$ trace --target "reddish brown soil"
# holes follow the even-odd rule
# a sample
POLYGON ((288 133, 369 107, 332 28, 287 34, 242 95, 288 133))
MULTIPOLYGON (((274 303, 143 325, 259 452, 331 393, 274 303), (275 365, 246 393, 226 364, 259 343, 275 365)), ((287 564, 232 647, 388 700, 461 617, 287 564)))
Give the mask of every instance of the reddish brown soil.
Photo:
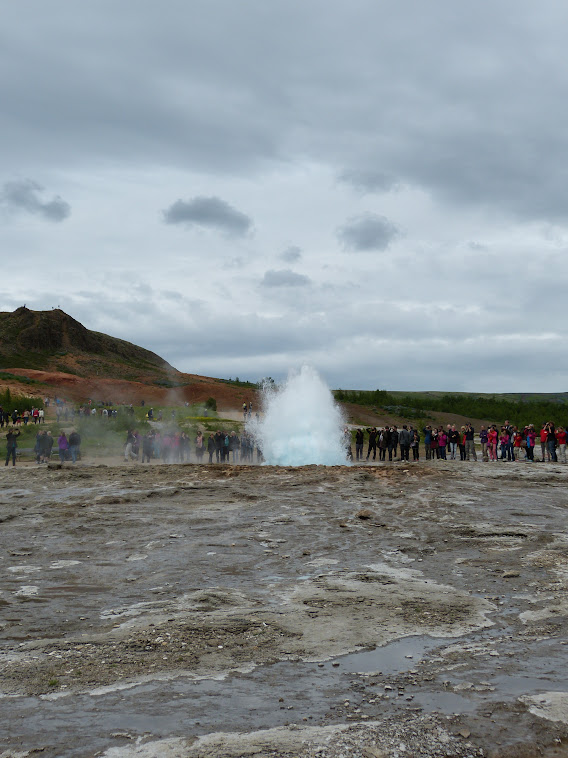
POLYGON ((234 386, 212 378, 189 374, 179 374, 175 382, 184 383, 181 387, 167 388, 147 383, 100 377, 81 377, 71 374, 28 369, 8 368, 9 373, 29 378, 41 383, 27 386, 17 382, 3 382, 1 387, 9 387, 12 393, 20 394, 58 396, 76 402, 87 400, 110 402, 114 404, 125 403, 140 404, 143 399, 147 403, 175 405, 187 402, 192 403, 204 402, 211 397, 215 398, 218 411, 240 409, 244 402, 257 406, 257 394, 256 390, 234 386))

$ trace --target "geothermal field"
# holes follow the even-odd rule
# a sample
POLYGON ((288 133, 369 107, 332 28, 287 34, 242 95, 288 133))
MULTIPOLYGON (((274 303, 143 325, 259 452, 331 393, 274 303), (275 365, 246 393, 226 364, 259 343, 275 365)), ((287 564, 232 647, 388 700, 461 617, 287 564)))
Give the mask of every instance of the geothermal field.
POLYGON ((0 497, 1 572, 0 633, 2 638, 0 756, 126 756, 202 758, 209 756, 383 757, 442 756, 567 756, 568 684, 566 634, 568 563, 566 469, 557 464, 491 464, 448 462, 414 464, 292 467, 220 465, 62 465, 2 469, 0 497))
POLYGON ((0 758, 55 757, 236 758, 240 756, 306 758, 410 758, 422 756, 515 758, 568 755, 568 655, 566 630, 568 571, 566 468, 559 464, 440 461, 347 465, 342 416, 316 372, 303 368, 279 392, 267 391, 263 414, 247 422, 264 453, 266 465, 123 463, 107 465, 85 456, 83 463, 3 468, 0 483, 1 590, 0 595, 1 679, 0 758))

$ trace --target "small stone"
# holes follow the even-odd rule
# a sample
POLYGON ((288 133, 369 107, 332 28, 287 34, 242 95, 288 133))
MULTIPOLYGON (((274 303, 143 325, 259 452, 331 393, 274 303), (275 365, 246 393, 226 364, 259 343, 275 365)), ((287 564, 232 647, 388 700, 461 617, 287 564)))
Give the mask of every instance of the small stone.
POLYGON ((469 738, 469 737, 471 734, 470 730, 464 729, 463 729, 458 732, 458 734, 461 736, 466 739, 469 738))
POLYGON ((513 578, 521 576, 519 571, 512 570, 508 570, 510 571, 505 571, 502 575, 503 578, 513 578))
POLYGON ((358 512, 356 513, 356 517, 362 520, 367 520, 371 518, 375 515, 373 511, 369 510, 370 509, 363 508, 358 512))
POLYGON ((376 748, 372 747, 365 747, 362 749, 362 753, 365 758, 386 758, 386 753, 376 748))

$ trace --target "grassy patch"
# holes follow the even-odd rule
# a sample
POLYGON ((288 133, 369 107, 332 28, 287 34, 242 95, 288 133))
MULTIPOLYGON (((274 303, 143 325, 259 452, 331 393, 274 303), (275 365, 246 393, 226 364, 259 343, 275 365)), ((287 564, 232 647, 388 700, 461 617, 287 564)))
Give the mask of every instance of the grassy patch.
POLYGON ((16 375, 9 372, 0 370, 0 380, 8 381, 17 382, 28 385, 36 385, 41 384, 41 382, 27 377, 16 375))

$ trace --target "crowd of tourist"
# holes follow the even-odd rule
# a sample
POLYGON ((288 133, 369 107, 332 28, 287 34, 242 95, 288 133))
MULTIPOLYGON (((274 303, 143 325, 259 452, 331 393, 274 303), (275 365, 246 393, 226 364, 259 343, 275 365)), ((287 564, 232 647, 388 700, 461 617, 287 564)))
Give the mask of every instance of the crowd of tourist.
MULTIPOLYGON (((447 427, 426 425, 422 430, 422 434, 411 425, 404 424, 400 429, 395 425, 377 428, 357 429, 355 433, 356 461, 376 460, 378 451, 379 461, 391 461, 409 461, 411 453, 413 462, 420 460, 420 444, 422 438, 426 460, 446 460, 477 461, 476 431, 470 422, 459 427, 448 423, 447 427), (367 454, 364 459, 365 430, 368 436, 367 454)), ((535 462, 534 447, 540 446, 540 460, 566 463, 567 432, 563 426, 555 427, 553 422, 543 423, 538 433, 532 423, 520 429, 506 420, 502 426, 492 425, 488 427, 482 425, 477 436, 479 440, 481 459, 486 462, 493 461, 512 462, 520 460, 535 462)), ((348 458, 352 458, 351 435, 348 431, 345 438, 348 458)))
POLYGON ((180 463, 189 462, 194 455, 197 463, 203 462, 206 455, 209 463, 226 463, 253 462, 256 454, 256 462, 262 461, 262 454, 251 435, 245 431, 239 436, 235 431, 224 431, 210 432, 207 439, 200 430, 193 440, 184 431, 173 430, 163 432, 154 428, 142 436, 136 429, 127 432, 124 450, 124 461, 140 460, 144 463, 153 460, 169 463, 180 463))
MULTIPOLYGON (((477 461, 479 456, 485 462, 541 461, 566 463, 567 430, 549 421, 536 428, 532 423, 521 428, 506 421, 501 425, 482 425, 477 433, 471 422, 461 425, 449 424, 445 426, 427 425, 419 430, 408 424, 358 428, 353 433, 347 426, 344 431, 346 458, 360 463, 368 461, 391 462, 420 461, 421 451, 427 461, 448 460, 477 461), (353 436, 355 444, 355 459, 352 450, 353 436)), ((240 434, 235 431, 198 432, 194 438, 177 427, 175 409, 171 413, 171 419, 164 423, 161 410, 155 415, 151 407, 145 415, 153 427, 142 435, 134 426, 127 432, 124 448, 124 461, 179 463, 192 461, 214 463, 262 462, 263 456, 255 438, 245 428, 240 434)), ((45 413, 43 408, 7 411, 0 406, 0 427, 6 427, 6 464, 15 465, 20 429, 34 423, 38 427, 33 451, 37 464, 49 462, 55 447, 60 460, 76 462, 80 457, 81 437, 75 429, 68 435, 63 431, 54 439, 51 431, 44 428, 45 413)), ((81 417, 117 418, 118 412, 110 403, 86 403, 76 408, 56 398, 54 412, 59 423, 81 417)), ((243 418, 245 422, 252 417, 252 403, 243 405, 243 418)), ((134 420, 134 409, 131 405, 120 408, 134 420)), ((44 406, 50 406, 47 398, 44 406)))
POLYGON ((31 410, 27 409, 20 413, 17 409, 10 412, 0 406, 0 428, 7 427, 11 424, 14 426, 22 425, 27 426, 29 422, 36 424, 40 424, 45 422, 45 412, 43 408, 37 408, 33 406, 31 410))

